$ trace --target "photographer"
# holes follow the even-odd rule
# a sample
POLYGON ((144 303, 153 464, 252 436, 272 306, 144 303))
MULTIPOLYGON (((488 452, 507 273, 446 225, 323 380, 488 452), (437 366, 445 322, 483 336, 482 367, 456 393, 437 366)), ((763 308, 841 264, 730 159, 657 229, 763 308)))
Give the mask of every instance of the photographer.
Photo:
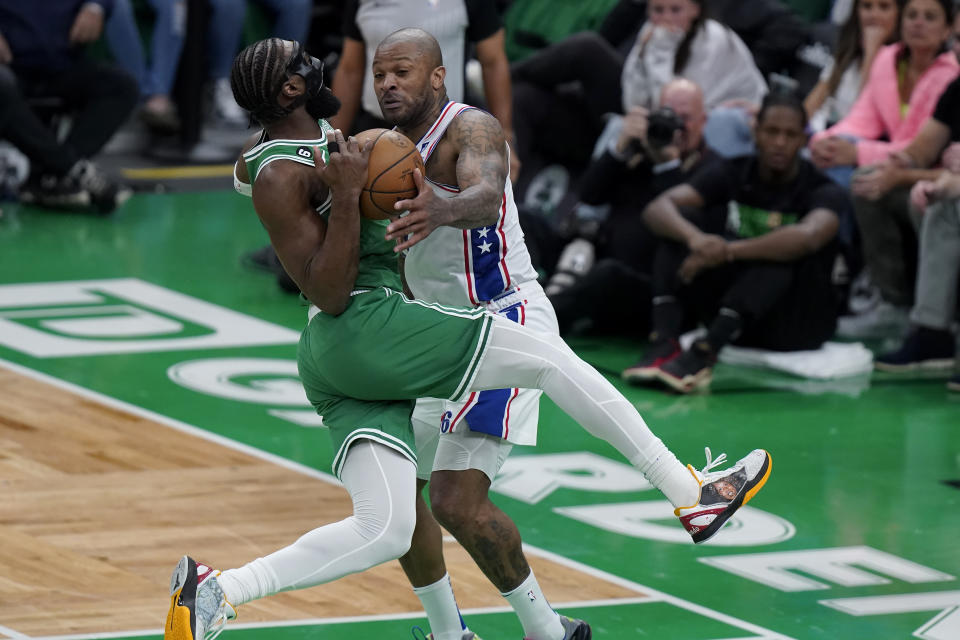
POLYGON ((640 107, 632 108, 622 120, 622 126, 604 151, 590 163, 581 182, 581 210, 595 211, 598 206, 609 205, 609 215, 602 221, 582 215, 577 222, 576 236, 563 250, 546 290, 556 310, 562 333, 578 324, 589 322, 598 331, 635 333, 638 320, 649 318, 650 280, 652 258, 657 240, 643 222, 640 214, 648 203, 661 193, 682 182, 696 169, 717 157, 703 145, 702 130, 706 119, 702 90, 690 80, 676 79, 665 85, 661 93, 660 107, 651 113, 640 107), (593 267, 594 256, 600 259, 593 267))

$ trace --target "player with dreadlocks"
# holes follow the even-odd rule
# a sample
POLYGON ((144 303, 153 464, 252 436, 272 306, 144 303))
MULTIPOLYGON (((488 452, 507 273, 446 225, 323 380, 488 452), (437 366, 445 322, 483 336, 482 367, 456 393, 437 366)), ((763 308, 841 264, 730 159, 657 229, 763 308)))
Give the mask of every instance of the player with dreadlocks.
MULTIPOLYGON (((198 640, 216 637, 241 604, 279 592, 322 584, 407 554, 407 572, 429 565, 439 551, 439 533, 417 497, 417 458, 410 416, 417 398, 461 400, 474 391, 507 388, 539 388, 590 433, 609 442, 663 492, 695 542, 706 541, 765 484, 771 470, 770 454, 758 448, 727 469, 711 471, 727 458, 710 459, 702 471, 684 465, 647 426, 634 406, 594 369, 578 358, 559 337, 529 329, 482 308, 455 308, 412 300, 404 295, 393 240, 386 240, 388 220, 367 220, 359 215, 359 195, 367 179, 369 148, 335 130, 329 134, 315 118, 334 105, 324 93, 322 67, 295 42, 268 39, 240 52, 230 77, 237 102, 265 127, 234 172, 238 182, 249 184, 254 206, 286 271, 315 308, 298 346, 298 368, 306 394, 328 429, 335 452, 333 468, 354 502, 353 516, 309 531, 288 547, 223 573, 183 556, 173 573, 165 635, 166 640, 198 640), (328 135, 338 150, 328 150, 328 135)), ((399 103, 415 85, 443 79, 412 42, 399 42, 384 71, 399 103), (415 61, 409 70, 402 61, 415 61)), ((477 144, 459 143, 460 162, 470 166, 503 165, 505 150, 502 133, 491 132, 477 144)), ((485 198, 485 188, 458 176, 462 189, 485 198)), ((589 625, 580 625, 564 640, 590 640, 589 625)), ((473 638, 463 627, 444 633, 442 640, 473 638)), ((430 198, 422 188, 418 201, 430 198)))
MULTIPOLYGON (((248 46, 235 58, 231 78, 235 99, 264 129, 251 137, 234 168, 234 186, 239 192, 252 197, 258 211, 266 211, 265 201, 288 202, 292 210, 304 207, 292 203, 309 201, 311 209, 298 224, 313 228, 320 216, 340 213, 329 188, 336 180, 322 178, 328 172, 366 173, 355 153, 355 143, 346 141, 325 122, 340 108, 340 102, 323 82, 323 63, 307 54, 301 44, 272 38, 248 46), (330 157, 331 141, 346 149, 330 157), (320 166, 314 170, 314 154, 319 154, 320 166)), ((416 523, 409 551, 398 559, 425 608, 435 640, 469 640, 476 637, 465 627, 457 606, 443 560, 441 531, 419 491, 416 497, 416 523)), ((218 584, 225 592, 225 605, 212 623, 205 623, 202 609, 190 628, 197 640, 204 637, 204 624, 210 634, 236 615, 233 606, 264 594, 246 594, 244 582, 265 573, 269 576, 264 582, 278 584, 277 569, 262 558, 241 569, 221 573, 208 587, 218 584)), ((385 529, 387 524, 358 512, 354 517, 329 529, 309 533, 296 544, 306 547, 323 548, 348 556, 352 544, 375 541, 377 529, 385 529), (367 540, 359 540, 346 529, 359 530, 367 540)), ((359 563, 336 563, 310 584, 283 585, 283 589, 322 583, 396 557, 411 535, 399 527, 393 541, 381 541, 382 552, 359 563)), ((354 224, 341 224, 341 217, 326 228, 326 265, 339 263, 332 254, 351 245, 340 236, 355 233, 354 224)), ((273 238, 285 237, 299 244, 304 237, 298 232, 285 234, 286 222, 262 214, 261 218, 273 238)), ((217 573, 184 557, 177 571, 198 566, 197 583, 217 573)), ((377 230, 366 239, 385 236, 385 223, 370 223, 377 230)), ((303 556, 290 550, 286 567, 295 566, 303 556)), ((390 257, 384 269, 395 271, 395 258, 390 257)), ((168 620, 167 635, 176 627, 175 620, 168 620)), ((282 560, 281 552, 270 557, 270 561, 282 560)), ((324 299, 319 293, 313 293, 312 301, 324 299)))

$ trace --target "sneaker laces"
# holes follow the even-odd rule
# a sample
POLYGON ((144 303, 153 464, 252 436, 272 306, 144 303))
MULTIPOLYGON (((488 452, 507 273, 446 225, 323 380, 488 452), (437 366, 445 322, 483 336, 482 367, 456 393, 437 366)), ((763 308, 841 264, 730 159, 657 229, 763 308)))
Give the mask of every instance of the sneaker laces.
POLYGON ((726 462, 727 458, 726 453, 722 453, 715 459, 712 458, 712 453, 709 447, 704 448, 707 463, 698 473, 691 465, 687 465, 702 484, 708 484, 708 478, 712 475, 716 475, 716 471, 711 475, 711 470, 726 462))
MULTIPOLYGON (((206 608, 206 605, 210 604, 209 599, 214 598, 219 601, 213 614, 207 623, 205 631, 203 635, 203 640, 213 640, 219 636, 225 628, 228 621, 237 618, 236 610, 226 599, 219 584, 220 583, 216 583, 216 591, 205 593, 202 597, 198 588, 197 600, 198 618, 202 609, 206 608), (202 602, 201 598, 207 601, 202 602)), ((215 581, 220 574, 217 570, 212 577, 207 580, 215 581)))

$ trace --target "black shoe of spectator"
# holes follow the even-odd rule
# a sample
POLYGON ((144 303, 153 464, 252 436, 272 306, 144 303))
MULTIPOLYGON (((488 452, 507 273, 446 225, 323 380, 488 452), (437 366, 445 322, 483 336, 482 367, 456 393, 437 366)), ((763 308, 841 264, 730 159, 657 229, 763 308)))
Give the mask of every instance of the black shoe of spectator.
POLYGON ((673 338, 661 338, 654 332, 650 338, 651 344, 642 358, 636 363, 622 372, 621 376, 624 381, 634 384, 642 383, 658 379, 661 367, 680 355, 682 351, 678 341, 673 338))
POLYGON ((241 263, 246 267, 275 274, 283 268, 271 244, 267 245, 262 248, 245 253, 241 259, 241 263))
POLYGON ((88 209, 91 204, 91 195, 69 176, 32 175, 20 190, 19 197, 22 202, 46 208, 57 209, 75 210, 79 211, 88 209))
POLYGON ((712 380, 712 370, 717 360, 717 355, 709 344, 703 340, 698 340, 690 348, 660 367, 658 371, 659 379, 673 389, 682 393, 687 393, 706 388, 712 380))
POLYGON ((277 284, 284 292, 300 294, 299 288, 286 272, 275 252, 271 244, 264 247, 247 253, 242 257, 241 261, 244 266, 274 274, 276 277, 277 284))
POLYGON ((956 374, 948 381, 947 386, 948 390, 956 392, 960 392, 960 373, 956 374))
POLYGON ((955 361, 955 338, 950 330, 936 330, 923 327, 915 327, 908 334, 902 346, 896 351, 879 356, 875 362, 875 369, 882 371, 900 373, 922 370, 948 370, 954 367, 955 361))
POLYGON ((89 160, 80 160, 72 167, 67 175, 83 189, 89 193, 91 206, 101 213, 110 213, 125 202, 133 194, 131 189, 116 182, 89 160))

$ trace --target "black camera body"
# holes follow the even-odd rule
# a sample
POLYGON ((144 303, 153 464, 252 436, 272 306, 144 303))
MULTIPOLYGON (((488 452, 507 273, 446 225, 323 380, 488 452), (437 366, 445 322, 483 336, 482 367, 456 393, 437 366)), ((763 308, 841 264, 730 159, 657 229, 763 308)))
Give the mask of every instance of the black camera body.
POLYGON ((648 119, 647 142, 650 147, 655 149, 659 149, 669 145, 673 142, 675 132, 682 130, 686 127, 684 121, 671 107, 662 107, 657 109, 650 114, 648 119))

